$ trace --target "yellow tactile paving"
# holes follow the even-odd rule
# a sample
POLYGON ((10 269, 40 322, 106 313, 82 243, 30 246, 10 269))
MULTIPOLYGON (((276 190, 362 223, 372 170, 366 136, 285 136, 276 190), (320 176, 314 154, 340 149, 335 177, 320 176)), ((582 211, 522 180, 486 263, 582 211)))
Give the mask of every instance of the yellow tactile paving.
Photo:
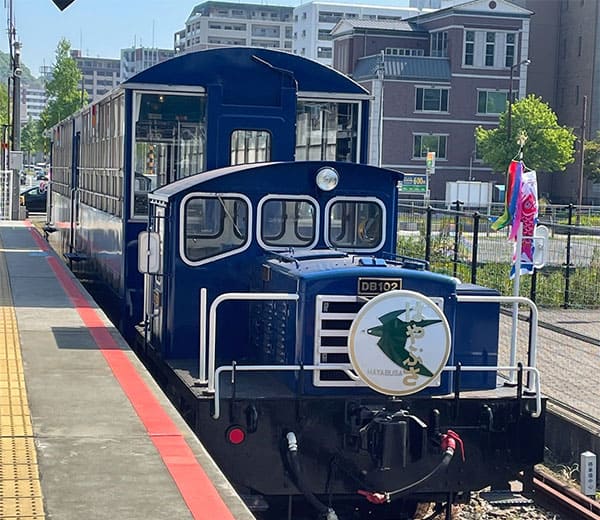
POLYGON ((27 398, 16 318, 13 306, 6 304, 8 284, 3 258, 0 257, 0 291, 3 296, 0 306, 0 519, 5 520, 45 520, 42 495, 30 414, 27 398))

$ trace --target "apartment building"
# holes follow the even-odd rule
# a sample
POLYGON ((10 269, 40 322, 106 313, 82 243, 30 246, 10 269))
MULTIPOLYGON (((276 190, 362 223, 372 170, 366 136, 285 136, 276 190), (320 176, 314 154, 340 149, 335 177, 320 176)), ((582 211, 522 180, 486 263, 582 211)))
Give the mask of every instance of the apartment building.
POLYGON ((21 89, 21 99, 22 103, 21 116, 21 120, 26 122, 30 120, 38 120, 47 103, 47 96, 45 88, 34 87, 25 84, 21 89))
POLYGON ((293 52, 328 65, 333 65, 333 48, 331 31, 340 20, 398 21, 420 14, 421 10, 415 7, 393 7, 325 2, 314 1, 295 7, 293 15, 293 52))
POLYGON ((234 3, 209 0, 194 7, 185 24, 185 28, 174 34, 174 48, 176 53, 186 52, 217 47, 230 46, 256 46, 291 51, 292 47, 292 8, 283 6, 256 4, 234 3))
POLYGON ((131 48, 121 49, 120 70, 120 81, 125 81, 132 77, 136 74, 154 65, 162 62, 174 56, 175 51, 171 49, 148 48, 142 47, 135 47, 131 48))
POLYGON ((400 21, 387 21, 342 19, 333 30, 334 52, 333 67, 352 76, 373 94, 370 142, 373 146, 370 162, 411 174, 425 175, 427 151, 436 152, 435 174, 430 177, 429 187, 433 199, 444 199, 447 181, 471 180, 504 184, 504 176, 493 173, 478 157, 474 135, 475 127, 493 128, 497 126, 499 114, 505 111, 509 90, 520 97, 525 96, 528 70, 524 64, 513 69, 513 87, 509 85, 511 68, 529 56, 529 34, 531 11, 504 0, 476 0, 426 13, 400 21))
POLYGON ((82 56, 81 50, 72 49, 71 54, 83 76, 83 83, 82 87, 87 92, 89 101, 95 101, 117 86, 120 82, 120 59, 86 57, 82 56))

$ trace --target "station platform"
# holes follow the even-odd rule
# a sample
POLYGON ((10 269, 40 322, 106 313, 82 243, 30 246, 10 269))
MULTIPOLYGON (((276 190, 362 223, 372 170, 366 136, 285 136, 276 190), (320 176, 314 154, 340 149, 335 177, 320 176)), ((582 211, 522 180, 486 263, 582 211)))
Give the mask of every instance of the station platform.
POLYGON ((234 519, 249 520, 254 518, 186 424, 103 313, 29 221, 0 221, 0 518, 38 520, 49 518, 67 520, 96 519, 153 520, 190 518, 211 520, 234 519))

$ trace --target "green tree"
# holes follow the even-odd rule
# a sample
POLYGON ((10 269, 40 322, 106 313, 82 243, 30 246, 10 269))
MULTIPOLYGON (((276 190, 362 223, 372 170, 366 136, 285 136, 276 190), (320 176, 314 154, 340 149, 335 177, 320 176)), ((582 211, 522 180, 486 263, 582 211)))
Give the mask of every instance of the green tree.
POLYGON ((79 87, 82 76, 80 71, 77 66, 75 61, 70 55, 71 43, 64 38, 59 41, 56 51, 56 60, 53 66, 52 78, 46 84, 46 89, 48 97, 48 103, 41 115, 42 124, 44 129, 48 129, 63 119, 77 111, 82 106, 82 94, 79 87))
POLYGON ((584 175, 595 183, 600 182, 600 132, 598 132, 595 139, 589 141, 585 141, 584 148, 584 166, 583 164, 584 175))
POLYGON ((526 97, 513 103, 511 109, 511 137, 507 137, 508 110, 500 115, 498 128, 486 130, 481 127, 476 128, 476 137, 478 150, 481 154, 484 162, 498 172, 506 170, 508 164, 519 152, 518 136, 523 132, 527 135, 527 140, 523 148, 524 160, 528 167, 540 171, 549 172, 564 171, 567 165, 574 162, 576 136, 571 129, 558 124, 556 115, 546 103, 539 97, 531 94, 526 97))
POLYGON ((6 84, 0 84, 0 125, 4 125, 8 124, 8 93, 6 84))
POLYGON ((37 152, 44 152, 44 142, 42 125, 39 121, 35 121, 30 118, 28 122, 24 126, 21 133, 21 149, 28 154, 26 161, 27 165, 31 163, 31 156, 37 152))

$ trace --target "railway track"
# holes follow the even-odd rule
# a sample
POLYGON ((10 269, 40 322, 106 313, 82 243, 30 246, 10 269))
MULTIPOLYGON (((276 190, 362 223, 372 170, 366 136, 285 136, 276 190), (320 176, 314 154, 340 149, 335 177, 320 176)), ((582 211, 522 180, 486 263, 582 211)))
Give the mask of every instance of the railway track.
POLYGON ((543 506, 553 510, 567 515, 571 518, 575 518, 587 520, 600 520, 600 503, 591 499, 552 476, 535 469, 534 474, 533 482, 536 493, 536 502, 543 506))

